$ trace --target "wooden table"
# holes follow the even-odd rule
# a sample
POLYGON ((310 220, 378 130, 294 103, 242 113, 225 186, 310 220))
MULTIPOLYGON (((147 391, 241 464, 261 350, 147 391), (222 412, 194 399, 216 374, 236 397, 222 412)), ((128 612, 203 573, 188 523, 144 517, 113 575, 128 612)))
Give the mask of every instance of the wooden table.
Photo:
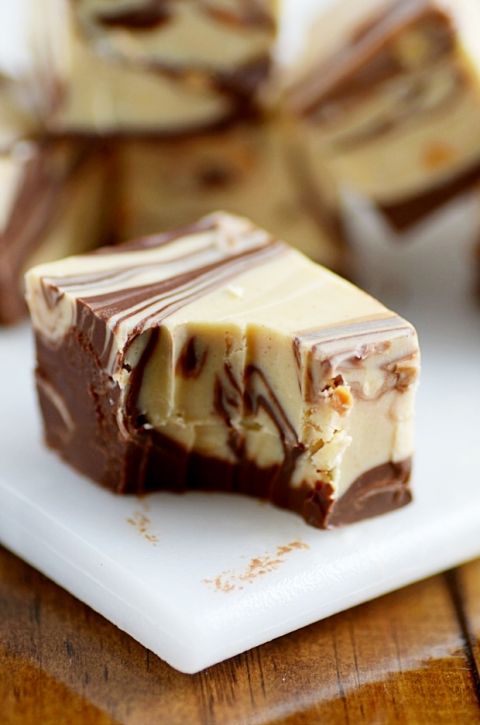
POLYGON ((480 561, 420 583, 311 626, 193 676, 179 674, 118 629, 11 554, 0 548, 0 725, 104 725, 123 722, 129 725, 247 724, 280 722, 289 724, 318 723, 424 723, 430 725, 480 723, 480 649, 477 639, 480 633, 480 561))

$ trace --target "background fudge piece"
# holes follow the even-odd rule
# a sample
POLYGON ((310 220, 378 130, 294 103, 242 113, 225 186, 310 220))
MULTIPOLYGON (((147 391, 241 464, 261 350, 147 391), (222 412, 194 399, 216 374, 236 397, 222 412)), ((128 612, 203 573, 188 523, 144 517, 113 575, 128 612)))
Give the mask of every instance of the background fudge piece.
POLYGON ((299 68, 291 88, 291 105, 310 122, 312 155, 325 155, 334 175, 347 186, 374 200, 395 227, 403 229, 417 222, 475 182, 480 173, 480 138, 477 131, 480 115, 480 57, 478 42, 480 30, 480 5, 474 0, 370 0, 353 8, 350 2, 337 2, 319 23, 314 44, 318 52, 311 51, 299 68))
POLYGON ((11 143, 18 139, 19 136, 25 136, 33 132, 35 125, 31 116, 28 112, 25 95, 26 95, 26 89, 23 84, 0 72, 0 149, 4 149, 11 143))
POLYGON ((342 268, 344 249, 342 231, 337 211, 338 203, 335 184, 327 175, 313 179, 309 175, 299 126, 282 123, 278 118, 232 124, 221 131, 168 140, 155 141, 143 139, 121 142, 118 146, 123 180, 119 213, 117 217, 119 236, 125 240, 162 231, 191 222, 215 209, 222 209, 249 217, 256 223, 267 228, 316 260, 336 269, 342 268))
POLYGON ((132 0, 113 3, 105 0, 37 0, 31 3, 31 75, 41 115, 50 130, 111 131, 154 131, 158 133, 193 129, 212 125, 229 117, 247 113, 268 73, 271 47, 275 38, 276 23, 275 2, 270 0, 132 0))
POLYGON ((0 150, 0 323, 14 323, 26 313, 23 295, 23 275, 29 266, 91 249, 105 239, 110 221, 109 192, 112 170, 110 153, 98 145, 70 140, 50 139, 38 140, 18 139, 0 150))
POLYGON ((404 505, 410 500, 409 487, 413 407, 418 371, 418 343, 413 327, 364 293, 308 259, 247 220, 219 213, 180 230, 81 257, 75 257, 33 269, 27 275, 28 301, 37 337, 37 383, 47 443, 80 471, 117 492, 137 492, 161 488, 180 491, 193 488, 236 491, 263 497, 280 506, 301 512, 309 523, 322 527, 350 522, 404 505))

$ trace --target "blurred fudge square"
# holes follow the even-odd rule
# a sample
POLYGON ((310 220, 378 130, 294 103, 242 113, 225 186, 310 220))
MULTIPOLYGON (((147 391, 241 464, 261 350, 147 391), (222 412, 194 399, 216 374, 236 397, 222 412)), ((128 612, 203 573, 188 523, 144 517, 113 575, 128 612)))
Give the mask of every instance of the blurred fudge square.
POLYGON ((255 102, 256 95, 268 75, 271 49, 276 36, 276 2, 271 0, 136 0, 41 0, 31 4, 29 53, 30 57, 30 80, 39 113, 48 129, 102 132, 127 131, 169 133, 209 126, 229 117, 247 113, 255 102))
POLYGON ((119 197, 118 232, 121 239, 131 239, 187 224, 216 209, 246 216, 323 264, 338 270, 343 269, 345 253, 344 237, 338 211, 339 203, 336 186, 328 173, 311 177, 302 140, 302 128, 295 124, 284 123, 278 118, 265 118, 231 124, 223 129, 174 139, 152 140, 143 138, 118 143, 119 167, 122 179, 119 197))
POLYGON ((307 54, 299 68, 290 90, 290 104, 309 121, 312 155, 325 156, 334 175, 346 186, 372 199, 396 227, 402 229, 414 224, 474 183, 480 175, 480 137, 478 133, 480 110, 480 5, 474 0, 368 0, 353 7, 351 2, 337 2, 321 20, 316 32, 327 38, 318 51, 307 54))

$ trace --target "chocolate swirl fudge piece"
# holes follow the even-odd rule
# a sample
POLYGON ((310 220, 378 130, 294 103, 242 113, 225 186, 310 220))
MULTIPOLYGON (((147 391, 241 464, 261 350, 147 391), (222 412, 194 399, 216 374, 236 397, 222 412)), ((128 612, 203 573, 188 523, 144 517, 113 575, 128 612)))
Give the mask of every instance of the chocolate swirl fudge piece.
POLYGON ((157 140, 139 139, 119 143, 118 150, 123 178, 118 217, 120 238, 130 239, 166 230, 195 220, 214 209, 223 209, 229 212, 246 216, 298 248, 317 261, 337 270, 342 268, 345 249, 341 225, 337 214, 338 203, 336 187, 328 175, 310 178, 301 136, 302 130, 296 125, 285 124, 277 118, 239 122, 217 132, 206 132, 182 138, 157 140))
POLYGON ((36 333, 37 351, 37 385, 48 445, 81 472, 116 492, 201 489, 239 492, 261 497, 302 514, 309 523, 319 527, 340 525, 400 507, 410 501, 409 479, 412 450, 412 417, 419 362, 418 341, 413 327, 364 293, 244 219, 219 212, 177 231, 37 267, 27 274, 27 297, 36 333))
POLYGON ((290 101, 295 110, 309 120, 312 155, 325 155, 335 176, 348 186, 374 200, 397 228, 404 229, 414 224, 472 184, 480 173, 480 138, 478 132, 478 119, 480 115, 480 6, 477 0, 370 0, 355 5, 344 0, 337 3, 321 21, 317 30, 326 41, 317 53, 311 51, 299 68, 291 88, 290 101))
POLYGON ((211 126, 231 117, 249 113, 255 105, 258 93, 268 74, 271 50, 276 34, 276 4, 274 0, 117 0, 38 0, 31 7, 31 79, 41 115, 50 130, 93 132, 135 132, 176 133, 211 126))
POLYGON ((17 139, 0 148, 0 324, 15 323, 26 314, 24 298, 23 277, 26 270, 33 265, 92 249, 103 240, 108 228, 109 194, 112 160, 108 151, 93 144, 56 139, 41 140, 17 139))

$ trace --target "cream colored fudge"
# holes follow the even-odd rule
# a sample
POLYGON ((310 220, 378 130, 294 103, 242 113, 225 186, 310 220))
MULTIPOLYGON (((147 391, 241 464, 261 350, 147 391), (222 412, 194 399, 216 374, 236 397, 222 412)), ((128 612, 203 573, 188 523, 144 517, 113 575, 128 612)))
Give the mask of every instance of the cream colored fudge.
POLYGON ((318 261, 337 270, 341 269, 345 250, 339 217, 336 186, 327 174, 313 178, 308 172, 308 165, 301 139, 302 129, 296 125, 268 119, 261 122, 244 122, 231 125, 219 132, 197 134, 191 137, 159 141, 138 140, 121 142, 118 148, 123 180, 119 204, 118 225, 120 238, 130 239, 162 231, 192 222, 215 209, 221 209, 248 217, 318 261))
POLYGON ((4 149, 17 140, 21 136, 29 135, 34 129, 34 123, 26 108, 26 100, 24 97, 25 88, 22 84, 15 81, 9 77, 0 73, 0 150, 4 149))
POLYGON ((348 0, 339 0, 320 21, 312 37, 311 48, 299 66, 290 85, 289 100, 292 107, 309 122, 311 155, 326 160, 334 176, 347 186, 367 196, 392 215, 393 222, 400 228, 414 222, 458 193, 480 173, 480 137, 477 130, 480 112, 480 4, 475 0, 374 0, 353 4, 348 0))
POLYGON ((37 338, 37 383, 48 444, 80 471, 117 492, 138 492, 155 489, 184 490, 192 488, 236 491, 262 497, 301 513, 310 524, 323 527, 335 526, 388 511, 408 503, 414 399, 419 367, 418 339, 412 326, 364 293, 243 218, 217 213, 181 230, 37 267, 27 274, 27 298, 37 338))
POLYGON ((266 77, 276 26, 276 3, 272 0, 89 0, 39 0, 31 4, 30 78, 40 115, 50 130, 93 132, 143 132, 170 133, 210 126, 232 116, 246 113, 266 77))
POLYGON ((14 323, 26 313, 23 295, 23 276, 29 266, 91 249, 102 241, 107 231, 111 174, 111 157, 97 146, 78 142, 50 139, 39 140, 17 139, 0 149, 0 323, 14 323))

